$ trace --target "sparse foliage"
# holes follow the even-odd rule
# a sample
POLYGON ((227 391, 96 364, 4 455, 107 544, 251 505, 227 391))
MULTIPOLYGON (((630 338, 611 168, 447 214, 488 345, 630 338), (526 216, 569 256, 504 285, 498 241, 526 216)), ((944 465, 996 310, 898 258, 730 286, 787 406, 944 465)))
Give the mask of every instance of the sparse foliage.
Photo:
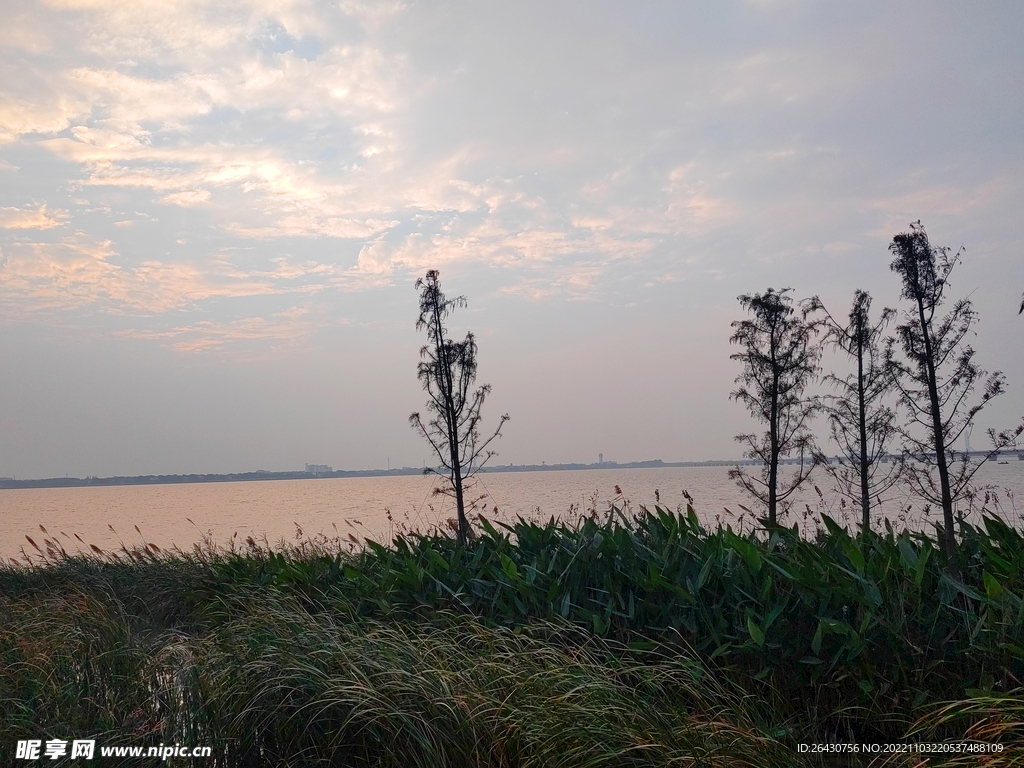
POLYGON ((788 288, 777 291, 770 287, 764 294, 745 295, 738 297, 742 307, 753 317, 732 323, 735 332, 729 341, 744 349, 730 357, 743 363, 743 372, 734 380, 741 386, 729 396, 744 404, 754 417, 768 426, 762 435, 748 434, 737 435, 736 440, 746 446, 745 456, 761 461, 761 473, 755 477, 737 465, 729 474, 748 493, 765 505, 769 524, 776 525, 780 504, 785 510, 787 500, 807 479, 817 460, 808 423, 820 408, 819 400, 805 395, 806 388, 816 378, 821 348, 813 341, 818 329, 794 311, 788 288), (779 477, 782 459, 795 455, 798 459, 797 468, 792 476, 783 480, 779 477))
POLYGON ((860 505, 862 531, 870 530, 872 498, 877 499, 898 482, 901 475, 902 461, 892 459, 889 454, 891 443, 897 432, 896 411, 884 401, 893 388, 891 372, 885 363, 884 330, 897 312, 886 307, 873 324, 870 318, 871 297, 866 291, 856 290, 847 323, 836 321, 817 296, 804 303, 805 316, 820 313, 824 316, 818 321, 825 330, 825 343, 842 351, 856 364, 856 371, 844 377, 831 373, 824 377, 824 381, 834 387, 838 394, 824 397, 823 407, 827 416, 833 441, 839 446, 840 454, 835 464, 822 456, 819 460, 835 481, 838 491, 860 505))
POLYGON ((487 448, 509 418, 508 414, 502 415, 496 430, 485 440, 480 435, 481 408, 492 387, 485 385, 471 391, 477 372, 477 347, 474 335, 469 332, 462 342, 449 339, 445 319, 457 308, 466 306, 466 297, 447 298, 440 288, 438 271, 431 270, 415 284, 420 293, 420 313, 416 325, 417 330, 426 330, 428 343, 421 348, 418 376, 428 396, 427 410, 432 416, 425 422, 418 411, 409 416, 411 426, 426 439, 437 456, 449 482, 446 492, 454 496, 458 517, 457 534, 460 545, 465 545, 469 534, 469 524, 465 509, 464 489, 467 482, 495 453, 487 448))
POLYGON ((988 429, 992 448, 979 458, 962 451, 958 458, 953 446, 973 423, 978 413, 994 398, 1005 392, 1005 378, 999 370, 987 376, 975 361, 975 351, 966 340, 978 318, 970 299, 960 299, 947 314, 939 314, 945 301, 951 272, 960 260, 962 250, 952 255, 949 248, 932 246, 920 221, 910 225, 910 231, 896 235, 889 249, 895 257, 890 268, 903 279, 902 297, 911 303, 897 327, 897 340, 904 358, 898 359, 891 343, 886 355, 909 418, 900 430, 909 459, 907 477, 914 493, 929 502, 941 506, 943 517, 943 545, 949 555, 955 550, 954 505, 972 491, 971 481, 981 466, 1001 449, 1012 445, 1024 430, 1024 421, 1016 429, 1000 432, 988 429), (971 395, 980 384, 981 395, 972 401, 971 395))

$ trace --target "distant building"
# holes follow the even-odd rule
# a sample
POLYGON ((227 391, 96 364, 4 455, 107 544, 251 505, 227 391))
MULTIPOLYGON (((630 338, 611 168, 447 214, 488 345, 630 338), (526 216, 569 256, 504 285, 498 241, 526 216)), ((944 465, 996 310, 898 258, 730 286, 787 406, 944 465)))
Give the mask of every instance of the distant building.
POLYGON ((305 472, 313 474, 326 474, 333 473, 334 470, 332 466, 321 464, 305 464, 305 472))
POLYGON ((598 464, 603 464, 603 453, 599 453, 599 459, 598 464))

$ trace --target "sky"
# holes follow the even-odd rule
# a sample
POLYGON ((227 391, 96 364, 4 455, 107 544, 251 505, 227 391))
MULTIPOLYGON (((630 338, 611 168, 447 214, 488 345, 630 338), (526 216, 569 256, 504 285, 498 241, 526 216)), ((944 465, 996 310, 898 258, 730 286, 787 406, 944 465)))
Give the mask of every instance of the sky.
POLYGON ((740 369, 729 343, 741 295, 790 286, 796 299, 818 294, 834 314, 844 315, 857 288, 871 291, 877 308, 902 305, 887 245, 913 221, 922 220, 933 244, 965 249, 950 284, 952 298, 970 297, 981 316, 973 342, 983 367, 1005 371, 1009 391, 982 414, 973 444, 986 426, 1011 427, 1024 413, 1024 318, 1017 314, 1024 288, 1024 89, 1024 5, 1019 2, 744 0, 705 2, 292 0, 0 0, 0 475, 23 477, 192 473, 301 469, 306 462, 352 469, 429 464, 428 446, 409 428, 408 415, 426 406, 418 379, 417 278, 437 268, 444 292, 469 300, 449 321, 456 337, 471 329, 479 341, 479 383, 494 387, 484 406, 484 429, 509 413, 495 463, 732 459, 742 450, 732 437, 758 427, 729 395, 740 369))

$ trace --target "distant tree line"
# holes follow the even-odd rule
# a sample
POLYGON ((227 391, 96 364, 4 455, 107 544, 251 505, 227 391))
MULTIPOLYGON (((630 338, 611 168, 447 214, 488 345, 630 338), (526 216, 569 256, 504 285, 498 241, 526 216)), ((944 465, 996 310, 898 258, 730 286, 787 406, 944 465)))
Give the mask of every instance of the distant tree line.
POLYGON ((813 468, 822 466, 836 482, 836 490, 859 504, 862 530, 870 530, 872 502, 901 480, 921 499, 942 509, 942 541, 947 553, 956 550, 954 506, 972 492, 972 479, 985 462, 1003 449, 1014 446, 1024 430, 1024 420, 1011 430, 988 430, 991 447, 980 457, 953 450, 958 440, 971 429, 978 413, 1005 390, 1005 378, 999 370, 989 375, 976 363, 974 350, 968 341, 979 318, 969 298, 949 303, 949 277, 964 252, 932 246, 919 220, 893 239, 891 269, 902 281, 901 299, 908 302, 901 313, 887 307, 872 321, 870 294, 856 289, 847 319, 839 321, 816 295, 795 305, 788 288, 738 297, 748 317, 733 323, 731 342, 741 349, 731 357, 743 365, 731 398, 743 404, 766 427, 762 434, 740 434, 735 439, 746 446, 745 455, 761 464, 759 473, 736 466, 729 475, 764 507, 768 525, 777 525, 792 495, 807 481, 813 468), (823 413, 840 454, 834 462, 817 446, 809 423, 823 413), (821 353, 827 346, 845 353, 855 369, 847 375, 820 371, 821 353), (780 473, 781 460, 798 457, 797 470, 785 477, 780 473), (817 395, 807 391, 818 380, 832 387, 835 394, 817 395), (894 336, 884 333, 895 319, 894 336))

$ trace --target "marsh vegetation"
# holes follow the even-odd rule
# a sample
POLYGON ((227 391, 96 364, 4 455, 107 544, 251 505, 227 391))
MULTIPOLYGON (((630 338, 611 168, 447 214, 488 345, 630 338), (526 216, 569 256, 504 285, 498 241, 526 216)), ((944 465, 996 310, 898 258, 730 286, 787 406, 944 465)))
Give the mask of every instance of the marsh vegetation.
MULTIPOLYGON (((199 547, 189 552, 164 552, 152 547, 70 556, 55 554, 0 573, 0 740, 94 736, 110 743, 160 742, 215 745, 215 765, 623 766, 628 765, 812 766, 837 763, 797 752, 799 742, 883 743, 973 738, 1002 743, 989 765, 1012 765, 1023 746, 1021 677, 1024 657, 1024 536, 994 517, 970 527, 950 564, 939 541, 929 534, 888 531, 853 536, 827 518, 815 541, 782 527, 745 534, 702 527, 692 511, 642 510, 630 516, 614 508, 569 522, 494 524, 479 517, 464 547, 448 535, 411 535, 353 552, 323 537, 272 550, 252 541, 240 548, 199 547)), ((911 756, 875 756, 849 764, 912 765, 911 756)), ((930 765, 975 765, 976 755, 935 758, 930 765)))

